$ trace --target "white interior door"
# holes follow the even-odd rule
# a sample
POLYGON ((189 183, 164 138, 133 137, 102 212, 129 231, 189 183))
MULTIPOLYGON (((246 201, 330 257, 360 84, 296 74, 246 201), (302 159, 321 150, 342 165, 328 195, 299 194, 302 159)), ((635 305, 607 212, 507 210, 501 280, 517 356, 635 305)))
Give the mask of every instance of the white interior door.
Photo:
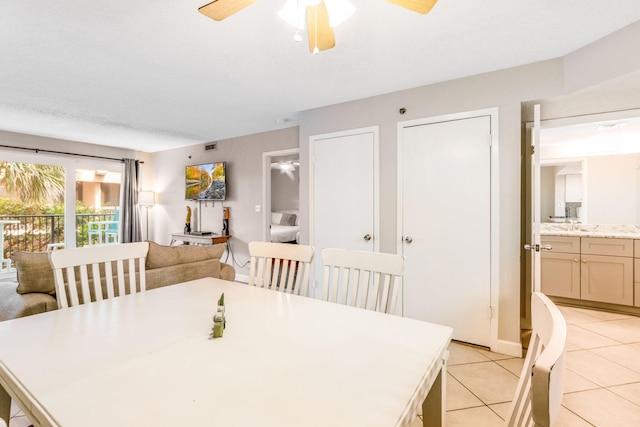
POLYGON ((491 258, 491 115, 484 116, 417 125, 401 125, 399 132, 399 193, 400 249, 406 258, 403 285, 403 316, 452 326, 454 339, 491 347, 491 258))
POLYGON ((378 239, 379 232, 378 209, 378 127, 343 132, 310 137, 310 187, 310 244, 315 247, 316 253, 314 265, 316 283, 322 283, 322 268, 321 249, 329 247, 359 250, 375 251, 379 250, 378 239))

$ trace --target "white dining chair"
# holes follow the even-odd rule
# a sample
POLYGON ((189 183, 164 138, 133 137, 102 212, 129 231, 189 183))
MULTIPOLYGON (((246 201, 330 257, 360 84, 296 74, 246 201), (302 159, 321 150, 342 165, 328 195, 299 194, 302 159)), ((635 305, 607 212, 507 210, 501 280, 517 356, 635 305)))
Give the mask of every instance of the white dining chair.
POLYGON ((250 264, 249 285, 299 295, 307 296, 311 265, 314 255, 314 250, 313 246, 283 243, 261 242, 256 241, 249 243, 250 264))
POLYGON ((567 331, 565 320, 561 313, 551 300, 542 293, 534 292, 532 296, 532 334, 524 365, 512 404, 511 416, 508 423, 508 427, 525 426, 550 427, 554 423, 562 402, 563 392, 564 363, 567 331))
POLYGON ((396 312, 396 307, 405 258, 401 255, 376 252, 349 250, 333 248, 324 248, 322 254, 324 267, 323 288, 323 300, 392 314, 396 312))
POLYGON ((142 292, 146 290, 145 272, 145 261, 148 250, 148 242, 94 246, 58 250, 49 252, 49 259, 54 272, 54 278, 58 307, 63 308, 137 292, 142 292), (112 265, 115 264, 115 272, 112 265))

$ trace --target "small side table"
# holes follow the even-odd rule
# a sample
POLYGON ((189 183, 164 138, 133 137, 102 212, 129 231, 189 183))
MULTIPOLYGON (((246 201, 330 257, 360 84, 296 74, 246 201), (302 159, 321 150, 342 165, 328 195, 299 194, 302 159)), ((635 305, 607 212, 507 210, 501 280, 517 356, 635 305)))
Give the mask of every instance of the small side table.
POLYGON ((212 234, 206 235, 199 235, 179 233, 171 233, 171 241, 170 245, 172 245, 177 241, 181 241, 186 244, 208 245, 221 244, 228 244, 228 240, 233 236, 229 235, 212 234))

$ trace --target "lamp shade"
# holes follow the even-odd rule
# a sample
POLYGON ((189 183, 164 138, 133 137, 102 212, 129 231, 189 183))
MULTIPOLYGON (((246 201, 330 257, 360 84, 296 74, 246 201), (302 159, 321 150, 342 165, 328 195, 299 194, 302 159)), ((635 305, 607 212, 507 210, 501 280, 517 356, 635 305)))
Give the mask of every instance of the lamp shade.
POLYGON ((147 206, 151 206, 155 204, 155 193, 152 191, 140 191, 138 194, 138 204, 140 205, 147 206))

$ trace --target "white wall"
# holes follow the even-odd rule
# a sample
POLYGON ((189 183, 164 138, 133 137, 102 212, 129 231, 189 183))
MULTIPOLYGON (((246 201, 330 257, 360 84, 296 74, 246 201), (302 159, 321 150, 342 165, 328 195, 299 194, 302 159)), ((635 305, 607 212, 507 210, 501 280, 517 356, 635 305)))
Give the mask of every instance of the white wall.
POLYGON ((587 158, 587 182, 588 224, 639 224, 638 217, 638 171, 639 163, 637 154, 622 154, 624 155, 598 156, 587 158))

